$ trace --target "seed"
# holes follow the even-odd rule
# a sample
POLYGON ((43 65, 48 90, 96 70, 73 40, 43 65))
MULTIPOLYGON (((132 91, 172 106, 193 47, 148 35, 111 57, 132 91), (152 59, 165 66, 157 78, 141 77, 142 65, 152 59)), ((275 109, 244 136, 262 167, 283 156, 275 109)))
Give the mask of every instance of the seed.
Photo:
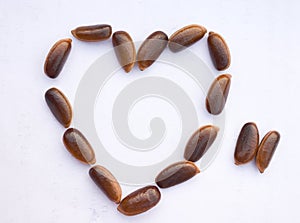
POLYGON ((147 38, 142 44, 137 54, 138 65, 140 70, 144 70, 153 64, 157 58, 158 58, 165 48, 168 42, 168 37, 164 32, 160 31, 156 31, 149 36, 147 38))
POLYGON ((92 179, 95 183, 103 192, 110 200, 118 204, 121 200, 122 192, 121 188, 118 182, 111 172, 104 167, 99 165, 93 167, 89 170, 89 174, 92 179))
POLYGON ((47 76, 51 78, 56 78, 60 73, 69 55, 71 48, 71 44, 72 40, 70 39, 62 39, 55 43, 51 49, 50 50, 46 58, 44 66, 44 71, 47 76))
POLYGON ((278 144, 280 139, 280 134, 276 131, 271 131, 267 133, 262 140, 258 148, 256 159, 256 165, 261 173, 263 173, 268 166, 270 162, 278 144))
POLYGON ((197 174, 201 172, 200 171, 197 166, 193 163, 189 161, 183 161, 172 164, 163 170, 159 173, 155 180, 157 185, 161 188, 166 188, 179 184, 188 180, 197 174))
POLYGON ((92 42, 100 41, 108 39, 111 35, 112 33, 112 29, 110 25, 102 24, 99 25, 83 26, 82 26, 75 29, 71 31, 72 35, 79 40, 83 41, 92 42))
POLYGON ((227 69, 230 65, 231 61, 230 52, 228 47, 224 39, 218 34, 213 32, 209 32, 208 42, 208 46, 211 58, 216 69, 220 71, 227 69))
POLYGON ((216 78, 213 82, 208 92, 206 99, 206 106, 207 110, 210 114, 217 115, 221 113, 225 105, 229 91, 231 82, 231 75, 227 74, 223 74, 216 78))
POLYGON ((202 127, 195 132, 191 137, 188 142, 185 149, 184 158, 189 161, 195 162, 199 160, 208 150, 214 141, 216 139, 219 128, 215 126, 211 125, 207 125, 202 127))
POLYGON ((237 165, 244 164, 250 162, 255 156, 257 151, 259 140, 259 136, 258 129, 255 123, 251 122, 245 124, 242 128, 237 141, 234 156, 236 166, 237 165))
POLYGON ((70 128, 65 131, 65 132, 63 136, 63 141, 66 148, 75 158, 82 162, 86 164, 94 164, 96 161, 94 151, 92 147, 88 141, 80 131, 74 128, 70 128))
POLYGON ((50 88, 45 94, 45 99, 48 106, 55 117, 65 128, 69 127, 71 123, 72 117, 72 108, 68 100, 64 94, 59 90, 56 88, 50 88))
POLYGON ((120 64, 127 73, 130 72, 133 67, 136 60, 136 52, 134 44, 131 37, 130 36, 127 32, 123 31, 118 31, 114 33, 112 37, 112 41, 117 58, 120 64))
POLYGON ((196 42, 203 38, 207 31, 205 27, 198 25, 196 25, 192 24, 194 25, 189 25, 182 28, 172 34, 169 40, 169 47, 172 52, 178 52, 190 46, 196 42))
POLYGON ((155 186, 147 186, 145 187, 137 190, 130 194, 122 200, 117 209, 122 213, 129 216, 140 214, 147 211, 155 206, 159 201, 161 197, 161 195, 159 189, 155 186))

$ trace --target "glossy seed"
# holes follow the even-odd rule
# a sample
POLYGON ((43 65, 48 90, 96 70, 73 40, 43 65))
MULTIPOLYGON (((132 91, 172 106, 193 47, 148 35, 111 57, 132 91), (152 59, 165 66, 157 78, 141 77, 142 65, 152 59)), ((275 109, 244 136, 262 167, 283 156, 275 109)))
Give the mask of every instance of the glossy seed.
POLYGON ((48 106, 51 111, 57 120, 66 128, 70 126, 72 118, 72 108, 68 100, 64 94, 59 90, 56 88, 52 88, 48 90, 47 90, 45 94, 45 99, 48 106))
POLYGON ((118 60, 120 64, 127 73, 131 71, 135 63, 136 59, 136 52, 134 44, 131 37, 130 36, 127 32, 123 31, 118 31, 114 33, 112 37, 112 41, 114 48, 115 53, 118 60))
POLYGON ((195 132, 191 137, 188 142, 185 149, 184 158, 187 160, 194 162, 198 161, 208 150, 216 138, 219 130, 219 128, 215 126, 211 125, 207 125, 202 127, 195 132))
POLYGON ((261 173, 263 173, 267 167, 268 167, 271 160, 278 144, 280 139, 280 134, 276 131, 271 131, 267 133, 262 140, 258 148, 256 159, 256 165, 261 173))
POLYGON ((209 32, 208 42, 208 46, 211 58, 216 69, 220 71, 227 69, 230 66, 231 60, 230 52, 228 47, 224 39, 218 34, 213 32, 209 32))
POLYGON ((173 52, 178 52, 193 44, 203 38, 207 31, 205 27, 198 25, 196 25, 192 24, 194 25, 189 25, 184 27, 173 33, 169 39, 169 49, 173 52))
POLYGON ((86 164, 94 164, 96 161, 94 151, 92 147, 88 141, 80 131, 74 128, 70 128, 65 131, 65 132, 63 136, 63 141, 66 148, 75 158, 82 162, 86 164))
POLYGON ((236 166, 237 165, 244 164, 249 162, 255 157, 257 150, 259 142, 259 134, 258 129, 255 123, 251 122, 249 122, 244 125, 241 130, 237 141, 234 156, 236 166))
POLYGON ((89 174, 92 179, 95 183, 103 192, 110 200, 118 204, 121 200, 122 192, 120 185, 117 180, 112 174, 111 172, 104 167, 99 165, 93 167, 89 170, 89 174))
POLYGON ((82 26, 75 29, 71 31, 72 35, 79 40, 83 41, 92 42, 100 41, 108 39, 111 35, 112 33, 112 29, 110 25, 102 24, 99 25, 83 26, 82 26))
POLYGON ((206 98, 206 106, 207 110, 210 114, 217 115, 221 113, 225 105, 228 95, 230 87, 231 81, 231 75, 227 74, 223 74, 216 78, 211 85, 206 98))
POLYGON ((117 209, 122 213, 125 215, 130 216, 140 214, 147 211, 152 208, 160 201, 161 195, 159 189, 155 186, 147 186, 145 187, 137 190, 130 194, 122 200, 117 209))
POLYGON ((193 163, 189 161, 182 161, 173 164, 169 166, 163 170, 159 173, 155 180, 156 184, 161 188, 166 188, 179 184, 188 180, 193 177, 197 174, 201 172, 200 171, 197 166, 193 163))
POLYGON ((56 78, 60 73, 69 55, 71 48, 71 44, 72 40, 70 39, 62 39, 55 43, 51 49, 50 50, 46 58, 44 66, 44 71, 47 76, 51 78, 56 78))

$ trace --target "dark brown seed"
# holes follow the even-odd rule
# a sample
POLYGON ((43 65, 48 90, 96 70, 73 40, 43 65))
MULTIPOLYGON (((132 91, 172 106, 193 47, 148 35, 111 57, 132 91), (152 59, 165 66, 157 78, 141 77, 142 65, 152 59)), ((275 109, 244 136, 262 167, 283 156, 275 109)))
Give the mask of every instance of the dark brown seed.
POLYGON ((80 131, 74 128, 70 128, 65 131, 65 132, 63 136, 63 141, 66 148, 75 158, 82 162, 86 164, 94 164, 96 161, 94 151, 92 147, 88 141, 80 131))
POLYGON ((120 64, 127 73, 130 72, 133 67, 136 60, 136 52, 134 44, 131 37, 130 36, 127 32, 123 31, 118 31, 114 33, 112 37, 112 41, 117 58, 120 64))
POLYGON ((55 43, 51 49, 50 50, 46 58, 44 66, 44 71, 47 76, 51 78, 56 78, 60 73, 69 55, 71 48, 71 44, 72 40, 70 39, 62 39, 55 43))
POLYGON ((236 166, 237 165, 244 164, 249 162, 255 157, 257 150, 259 142, 259 134, 258 129, 255 123, 251 122, 249 122, 244 125, 241 130, 237 141, 234 156, 236 166))
POLYGON ((92 42, 100 41, 108 39, 111 35, 112 33, 112 29, 110 25, 102 24, 99 25, 83 26, 82 26, 75 29, 71 31, 72 35, 79 40, 83 41, 92 42))
POLYGON ((65 128, 69 127, 71 123, 72 117, 72 108, 68 100, 64 94, 59 90, 56 88, 50 88, 45 94, 45 99, 48 106, 55 117, 65 128))
POLYGON ((194 162, 198 161, 208 150, 214 141, 216 139, 219 128, 215 126, 211 125, 207 125, 202 127, 195 132, 191 137, 188 142, 185 149, 184 158, 187 160, 194 162))
POLYGON ((169 40, 169 47, 172 52, 178 52, 193 44, 203 38, 207 31, 205 27, 198 25, 196 25, 192 24, 194 25, 189 25, 182 28, 172 34, 169 40))
POLYGON ((208 43, 209 51, 214 65, 217 70, 221 71, 227 69, 230 65, 231 61, 230 52, 228 47, 224 39, 218 34, 213 32, 209 32, 208 43))
POLYGON ((161 195, 159 189, 155 186, 147 186, 145 187, 137 190, 130 194, 122 200, 117 209, 122 213, 125 215, 130 216, 140 214, 147 211, 152 208, 160 201, 161 195))
POLYGON ((261 173, 263 173, 268 166, 272 158, 280 139, 280 134, 276 131, 271 131, 267 133, 262 140, 258 148, 256 159, 256 165, 261 173))
POLYGON ((92 179, 95 183, 103 192, 110 200, 118 204, 121 200, 122 192, 120 185, 116 179, 109 170, 108 171, 105 167, 98 165, 93 167, 89 170, 89 174, 92 179))
POLYGON ((188 180, 197 174, 201 172, 200 171, 197 166, 193 163, 189 161, 183 161, 172 164, 163 170, 159 173, 155 180, 157 185, 161 188, 166 188, 179 184, 188 180))
POLYGON ((211 85, 206 98, 206 106, 207 110, 210 114, 217 115, 221 113, 225 105, 229 91, 231 82, 231 75, 227 74, 223 74, 216 78, 211 85))

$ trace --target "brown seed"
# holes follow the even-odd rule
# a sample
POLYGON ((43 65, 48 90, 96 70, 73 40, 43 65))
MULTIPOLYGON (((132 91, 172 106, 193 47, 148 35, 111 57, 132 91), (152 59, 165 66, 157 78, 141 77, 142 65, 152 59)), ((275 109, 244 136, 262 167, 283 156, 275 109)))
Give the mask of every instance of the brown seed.
POLYGON ((144 70, 153 64, 157 58, 158 58, 165 48, 168 42, 168 37, 164 32, 160 31, 156 31, 149 36, 147 38, 142 44, 137 54, 137 58, 139 69, 143 71, 144 70))
POLYGON ((161 188, 166 188, 179 184, 188 180, 197 174, 201 172, 200 171, 197 166, 193 163, 189 161, 183 161, 172 164, 163 170, 159 173, 155 180, 157 185, 161 188))
POLYGON ((72 117, 72 108, 68 100, 64 94, 59 90, 56 88, 50 88, 45 94, 45 99, 48 106, 55 117, 65 128, 69 127, 71 123, 72 117))
POLYGON ((258 129, 255 123, 251 122, 249 122, 244 125, 241 130, 237 141, 234 156, 236 166, 237 165, 244 164, 249 162, 255 157, 257 150, 259 142, 259 134, 258 129))
POLYGON ((117 58, 120 64, 127 73, 130 72, 133 67, 136 60, 136 52, 134 44, 131 37, 130 36, 127 32, 123 31, 118 31, 114 33, 112 37, 112 41, 117 58))
POLYGON ((209 32, 208 42, 208 46, 211 58, 216 69, 220 71, 227 69, 230 65, 231 61, 230 52, 228 47, 224 39, 218 34, 213 32, 209 32))
POLYGON ((191 137, 188 142, 185 149, 184 158, 187 160, 194 162, 198 161, 208 150, 216 138, 219 130, 219 128, 215 126, 211 125, 207 125, 202 127, 195 132, 191 137))
POLYGON ((169 47, 172 52, 178 52, 193 44, 203 38, 207 31, 205 27, 198 25, 196 25, 192 24, 194 25, 189 25, 182 28, 172 34, 169 40, 169 47))
POLYGON ((210 114, 217 115, 221 113, 225 105, 229 91, 231 82, 231 75, 227 74, 223 74, 216 78, 211 85, 206 98, 206 106, 207 110, 210 114))
POLYGON ((44 71, 47 76, 51 78, 56 78, 60 73, 69 55, 71 48, 71 44, 72 40, 68 38, 69 39, 63 39, 56 42, 50 50, 46 58, 44 66, 44 71))
POLYGON ((270 162, 278 144, 280 139, 280 134, 276 131, 271 131, 267 133, 262 140, 258 148, 256 159, 256 165, 261 173, 265 172, 264 171, 268 166, 270 162))
POLYGON ((94 164, 96 161, 94 151, 92 147, 88 141, 80 131, 74 128, 70 128, 65 131, 65 132, 63 136, 63 141, 66 148, 75 158, 82 162, 86 164, 94 164))
POLYGON ((122 192, 120 185, 116 179, 109 170, 108 171, 105 167, 98 165, 93 167, 89 170, 89 174, 92 179, 95 183, 103 192, 110 200, 118 204, 121 200, 122 192))
POLYGON ((161 195, 159 189, 155 186, 147 186, 145 187, 137 190, 130 194, 122 200, 117 209, 122 213, 125 215, 130 216, 140 214, 147 211, 152 208, 160 201, 161 195))
POLYGON ((72 35, 79 40, 83 41, 92 42, 100 41, 108 39, 111 35, 112 33, 112 29, 110 25, 102 24, 99 25, 83 26, 82 26, 75 29, 71 31, 72 35))

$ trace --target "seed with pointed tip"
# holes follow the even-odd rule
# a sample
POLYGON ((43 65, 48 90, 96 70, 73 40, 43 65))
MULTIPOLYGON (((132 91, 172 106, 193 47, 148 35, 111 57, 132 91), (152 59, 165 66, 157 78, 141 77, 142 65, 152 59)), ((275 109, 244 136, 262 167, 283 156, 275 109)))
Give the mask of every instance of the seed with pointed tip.
POLYGON ((111 36, 112 32, 112 29, 110 25, 104 24, 98 24, 100 25, 81 26, 71 31, 72 35, 79 40, 84 41, 91 42, 102 41, 107 39, 111 36))

